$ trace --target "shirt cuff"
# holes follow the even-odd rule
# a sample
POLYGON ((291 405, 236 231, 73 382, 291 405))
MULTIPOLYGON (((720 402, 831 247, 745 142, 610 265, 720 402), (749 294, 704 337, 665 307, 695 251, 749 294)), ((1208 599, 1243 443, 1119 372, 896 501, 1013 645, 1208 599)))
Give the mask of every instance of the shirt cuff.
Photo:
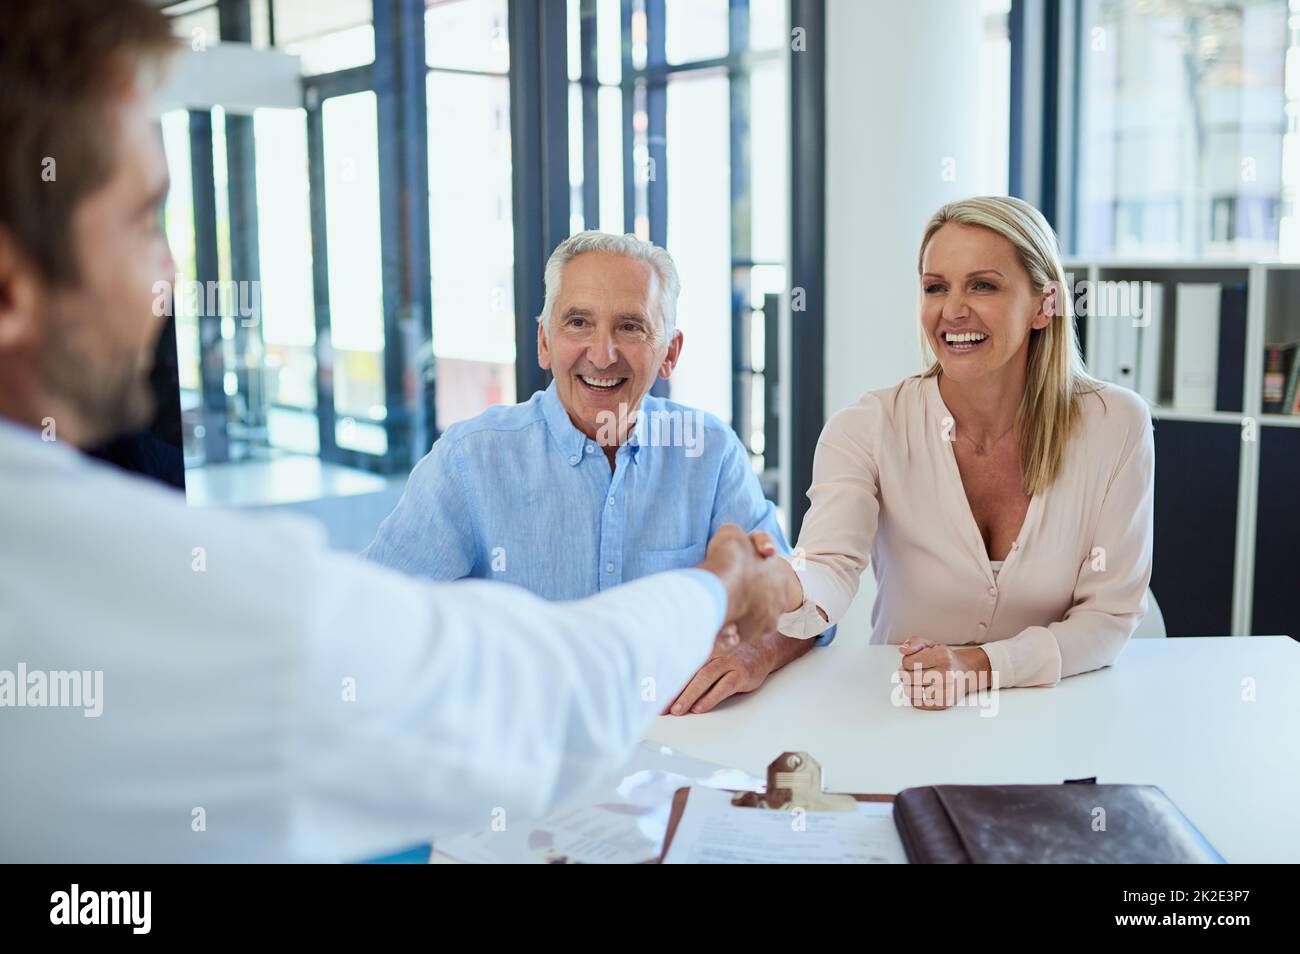
POLYGON ((997 674, 997 685, 1001 688, 1020 686, 1054 686, 1060 681, 1061 658, 1054 634, 1047 627, 1030 627, 1013 637, 979 644, 988 657, 992 671, 997 674))
POLYGON ((799 639, 806 639, 821 636, 833 628, 821 614, 814 603, 806 599, 798 609, 778 617, 778 632, 786 636, 799 639))
POLYGON ((715 601, 717 622, 714 631, 720 630, 726 620, 728 601, 726 590, 717 576, 710 572, 696 568, 690 568, 679 571, 683 575, 700 583, 707 588, 715 601))

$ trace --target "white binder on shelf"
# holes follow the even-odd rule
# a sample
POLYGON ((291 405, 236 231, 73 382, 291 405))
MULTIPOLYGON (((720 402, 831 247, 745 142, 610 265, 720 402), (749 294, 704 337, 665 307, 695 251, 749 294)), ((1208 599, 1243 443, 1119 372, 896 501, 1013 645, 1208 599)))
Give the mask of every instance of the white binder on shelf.
POLYGON ((1116 318, 1106 314, 1094 314, 1089 319, 1090 323, 1088 336, 1087 361, 1091 373, 1095 377, 1108 382, 1116 382, 1117 354, 1116 318))
POLYGON ((1220 304, 1222 288, 1219 284, 1179 283, 1176 289, 1175 312, 1175 328, 1174 407, 1180 410, 1195 411, 1214 411, 1216 406, 1220 304))
POLYGON ((1137 390, 1137 384, 1139 364, 1139 329, 1136 323, 1139 319, 1133 316, 1125 315, 1109 319, 1114 325, 1115 350, 1113 382, 1132 390, 1137 390))
POLYGON ((1156 282, 1143 283, 1143 289, 1141 326, 1136 329, 1138 337, 1138 365, 1136 377, 1136 389, 1150 405, 1155 406, 1159 401, 1164 301, 1164 285, 1156 282))

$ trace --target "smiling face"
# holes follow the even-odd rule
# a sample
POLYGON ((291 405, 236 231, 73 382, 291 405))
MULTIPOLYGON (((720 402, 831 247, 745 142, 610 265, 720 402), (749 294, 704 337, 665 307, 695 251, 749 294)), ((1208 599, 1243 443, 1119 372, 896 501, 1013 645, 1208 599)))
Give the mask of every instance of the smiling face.
POLYGON ((657 377, 668 378, 681 352, 682 334, 666 337, 660 304, 661 286, 653 264, 633 257, 602 252, 582 253, 565 264, 547 327, 539 325, 538 351, 540 367, 553 371, 558 395, 575 427, 606 445, 624 441, 638 407, 657 377), (608 425, 617 420, 617 429, 608 425))
POLYGON ((950 221, 935 232, 925 250, 922 263, 920 314, 922 327, 946 377, 958 381, 969 381, 1004 370, 1012 361, 1027 362, 1030 330, 1048 326, 1055 302, 1054 291, 1037 292, 1012 243, 990 229, 950 221))

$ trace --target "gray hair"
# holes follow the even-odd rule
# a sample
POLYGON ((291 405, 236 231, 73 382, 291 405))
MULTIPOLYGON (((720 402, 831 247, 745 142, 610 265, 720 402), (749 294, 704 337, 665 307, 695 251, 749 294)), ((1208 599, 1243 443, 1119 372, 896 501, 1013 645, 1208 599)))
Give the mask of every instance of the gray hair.
POLYGON ((680 290, 680 281, 674 262, 667 251, 632 234, 620 235, 594 230, 588 230, 573 235, 559 244, 548 259, 544 272, 545 292, 544 306, 538 320, 548 335, 555 300, 558 294, 563 267, 571 260, 584 253, 601 252, 626 256, 650 263, 655 269, 659 279, 659 304, 665 332, 665 340, 670 341, 675 333, 677 300, 680 290))

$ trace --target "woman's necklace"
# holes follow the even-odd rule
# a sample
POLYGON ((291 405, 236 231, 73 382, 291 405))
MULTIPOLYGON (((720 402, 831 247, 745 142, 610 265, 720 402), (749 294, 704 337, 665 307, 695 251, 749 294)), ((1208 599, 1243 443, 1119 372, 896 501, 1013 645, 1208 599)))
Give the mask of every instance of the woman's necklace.
POLYGON ((1011 427, 1006 430, 993 441, 982 447, 969 437, 959 428, 957 433, 966 439, 974 449, 978 456, 985 456, 1005 437, 1016 427, 1014 422, 1011 427))

